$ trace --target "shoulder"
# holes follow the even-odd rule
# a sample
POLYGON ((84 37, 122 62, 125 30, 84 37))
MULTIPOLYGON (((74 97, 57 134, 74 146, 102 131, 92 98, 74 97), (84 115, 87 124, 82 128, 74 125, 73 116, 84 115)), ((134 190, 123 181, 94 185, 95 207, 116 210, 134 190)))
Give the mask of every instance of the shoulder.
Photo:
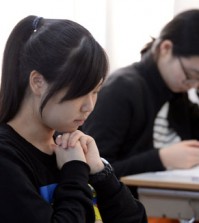
POLYGON ((112 89, 123 90, 121 91, 129 90, 133 91, 135 90, 142 85, 143 79, 139 72, 136 68, 135 64, 133 64, 119 69, 110 74, 109 75, 105 82, 103 87, 105 88, 112 89))
POLYGON ((22 145, 20 141, 20 139, 11 127, 5 124, 0 124, 0 163, 2 159, 3 160, 7 160, 5 161, 7 162, 19 163, 19 160, 23 160, 24 158, 24 154, 20 151, 22 151, 22 145))
POLYGON ((100 93, 101 96, 105 95, 106 97, 110 96, 112 98, 124 98, 122 97, 129 98, 131 101, 134 95, 135 96, 139 95, 139 97, 144 94, 142 92, 145 88, 145 82, 139 72, 136 68, 135 64, 133 64, 119 69, 109 75, 104 84, 100 93))

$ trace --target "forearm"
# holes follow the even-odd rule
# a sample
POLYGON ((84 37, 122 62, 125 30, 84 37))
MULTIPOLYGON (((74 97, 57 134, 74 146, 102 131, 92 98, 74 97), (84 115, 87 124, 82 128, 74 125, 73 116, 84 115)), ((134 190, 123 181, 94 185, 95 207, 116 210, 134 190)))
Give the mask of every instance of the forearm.
POLYGON ((114 162, 111 162, 117 176, 118 177, 135 174, 146 172, 157 171, 161 171, 165 170, 165 168, 160 160, 159 151, 154 149, 152 149, 148 151, 143 153, 132 156, 126 156, 128 157, 121 159, 123 160, 114 160, 114 162))
POLYGON ((93 186, 95 188, 97 195, 97 203, 102 217, 103 223, 108 223, 112 222, 117 223, 126 222, 124 223, 142 222, 146 222, 146 215, 145 210, 142 204, 133 197, 131 193, 126 186, 125 186, 120 182, 118 180, 115 176, 116 175, 110 175, 110 176, 106 178, 106 180, 95 183, 93 186))
POLYGON ((82 223, 85 218, 85 222, 94 223, 94 214, 92 202, 92 194, 88 184, 89 168, 80 162, 72 163, 72 162, 63 167, 62 172, 53 197, 53 204, 47 202, 39 193, 39 188, 37 189, 33 180, 35 176, 31 175, 31 170, 23 170, 23 166, 19 166, 18 163, 14 163, 9 160, 5 160, 1 158, 1 166, 0 173, 1 177, 0 192, 0 217, 3 222, 13 222, 44 223, 82 223))

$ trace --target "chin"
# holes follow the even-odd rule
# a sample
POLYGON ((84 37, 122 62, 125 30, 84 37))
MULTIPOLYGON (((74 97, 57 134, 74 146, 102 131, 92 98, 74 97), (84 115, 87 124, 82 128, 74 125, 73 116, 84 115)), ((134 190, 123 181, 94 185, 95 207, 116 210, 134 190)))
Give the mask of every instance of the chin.
POLYGON ((77 130, 78 129, 73 129, 72 131, 71 129, 67 131, 67 133, 71 133, 77 130))
POLYGON ((60 132, 62 132, 65 133, 63 132, 67 133, 71 133, 77 130, 79 128, 75 127, 77 128, 63 128, 62 131, 58 131, 60 132))

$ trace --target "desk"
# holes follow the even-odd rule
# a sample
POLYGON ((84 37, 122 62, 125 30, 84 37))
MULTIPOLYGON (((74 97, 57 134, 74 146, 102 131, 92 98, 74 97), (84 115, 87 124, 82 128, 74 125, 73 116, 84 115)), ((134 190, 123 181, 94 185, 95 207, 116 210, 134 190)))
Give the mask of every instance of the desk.
POLYGON ((123 183, 129 186, 137 186, 138 190, 139 200, 142 202, 146 209, 147 215, 150 217, 164 217, 182 219, 190 219, 194 216, 196 220, 199 220, 199 179, 187 176, 180 176, 168 175, 153 173, 144 173, 140 174, 122 177, 121 180, 123 183))

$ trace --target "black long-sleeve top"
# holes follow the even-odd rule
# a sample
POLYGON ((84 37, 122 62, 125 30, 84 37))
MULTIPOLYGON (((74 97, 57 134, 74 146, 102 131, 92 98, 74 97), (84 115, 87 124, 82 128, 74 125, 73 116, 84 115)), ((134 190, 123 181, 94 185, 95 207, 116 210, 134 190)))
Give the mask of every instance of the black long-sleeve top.
MULTIPOLYGON (((36 148, 23 138, 8 125, 2 123, 0 126, 0 222, 5 223, 94 223, 95 219, 92 198, 92 194, 89 184, 89 167, 86 163, 79 161, 72 161, 65 164, 59 171, 56 164, 55 155, 47 155, 36 148)), ((125 186, 119 182, 113 174, 103 181, 95 183, 94 187, 97 194, 97 203, 104 223, 109 223, 113 222, 120 223, 136 223, 146 222, 146 216, 144 208, 142 204, 131 196, 131 194, 125 186)))
POLYGON ((172 93, 166 85, 162 78, 154 61, 152 55, 148 54, 143 57, 141 61, 120 69, 109 76, 99 94, 97 103, 94 110, 82 128, 84 132, 94 137, 98 146, 101 156, 107 159, 111 163, 114 168, 115 172, 118 177, 145 172, 154 171, 161 171, 165 169, 160 159, 158 150, 153 147, 153 128, 155 118, 162 105, 169 100, 170 106, 168 117, 170 125, 179 135, 183 139, 199 139, 199 114, 198 105, 194 104, 189 101, 187 93, 172 93))

